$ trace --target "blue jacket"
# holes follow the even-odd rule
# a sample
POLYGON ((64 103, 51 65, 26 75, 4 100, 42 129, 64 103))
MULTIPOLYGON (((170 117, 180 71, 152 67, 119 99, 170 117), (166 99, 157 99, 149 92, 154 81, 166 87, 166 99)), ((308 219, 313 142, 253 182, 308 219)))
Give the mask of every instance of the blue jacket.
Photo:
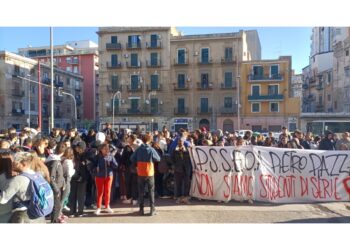
POLYGON ((160 161, 160 157, 156 150, 149 145, 147 144, 143 144, 131 155, 131 159, 130 157, 131 162, 136 163, 137 171, 138 176, 153 176, 154 174, 154 166, 153 162, 158 162, 160 161))
POLYGON ((105 157, 100 154, 98 154, 96 160, 96 164, 94 169, 93 170, 94 173, 96 177, 104 177, 113 176, 113 170, 115 170, 118 168, 118 164, 115 160, 115 158, 111 155, 109 155, 105 157), (98 172, 97 170, 98 167, 98 172))
MULTIPOLYGON (((171 156, 172 156, 175 150, 178 145, 178 141, 180 138, 181 137, 177 137, 171 144, 169 147, 168 152, 171 156)), ((187 149, 190 145, 190 142, 186 140, 184 141, 184 145, 187 149)))

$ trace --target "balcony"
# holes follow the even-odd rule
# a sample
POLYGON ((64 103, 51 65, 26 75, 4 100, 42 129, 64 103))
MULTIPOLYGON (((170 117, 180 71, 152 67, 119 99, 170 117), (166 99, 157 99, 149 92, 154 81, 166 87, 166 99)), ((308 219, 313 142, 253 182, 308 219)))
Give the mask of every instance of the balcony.
POLYGON ((121 43, 106 43, 106 50, 121 50, 122 48, 122 47, 121 43))
POLYGON ((23 90, 17 89, 12 89, 12 96, 20 97, 24 97, 25 93, 23 90))
POLYGON ((25 111, 22 109, 12 109, 12 115, 17 116, 19 116, 24 115, 25 111))
POLYGON ((118 69, 122 68, 122 64, 121 62, 115 63, 108 62, 106 63, 107 69, 118 69))
POLYGON ((324 112, 324 105, 320 103, 317 103, 315 111, 318 112, 324 112))
POLYGON ((71 64, 71 65, 75 64, 79 64, 79 60, 78 59, 75 59, 67 61, 67 64, 71 64))
POLYGON ((189 108, 187 107, 181 107, 183 108, 176 107, 178 108, 174 108, 174 114, 177 115, 188 115, 189 111, 189 108))
POLYGON ((127 109, 127 115, 140 115, 141 114, 141 110, 139 108, 135 109, 136 108, 129 108, 131 109, 127 109))
POLYGON ((156 61, 158 62, 152 64, 150 61, 146 61, 146 67, 149 68, 158 68, 162 66, 161 64, 161 60, 156 61))
POLYGON ((60 80, 56 81, 58 80, 54 80, 54 83, 55 87, 63 87, 64 86, 64 82, 62 81, 58 81, 60 80))
POLYGON ((185 90, 189 90, 189 85, 187 84, 182 84, 174 83, 174 90, 177 91, 185 90))
POLYGON ((212 107, 206 107, 208 108, 201 107, 203 108, 197 108, 197 114, 202 115, 212 114, 213 110, 212 112, 212 107))
POLYGON ((316 86, 316 90, 323 90, 325 88, 320 84, 316 86))
POLYGON ((237 62, 231 58, 221 58, 221 64, 233 64, 237 62))
POLYGON ((117 84, 116 86, 111 85, 107 85, 106 87, 108 92, 111 92, 122 91, 122 85, 117 84))
POLYGON ((141 61, 139 61, 135 64, 130 63, 132 62, 126 62, 126 67, 129 68, 141 68, 142 66, 142 65, 141 61))
POLYGON ((49 78, 43 78, 41 82, 44 84, 48 84, 47 85, 51 84, 51 79, 49 78))
POLYGON ((142 87, 139 83, 137 86, 133 86, 127 85, 127 91, 130 92, 140 92, 142 91, 142 87))
POLYGON ((141 43, 126 43, 126 49, 131 50, 137 49, 141 49, 142 47, 141 48, 141 43))
POLYGON ((147 91, 158 91, 162 90, 162 86, 161 84, 157 84, 156 86, 156 84, 152 85, 153 84, 148 84, 147 87, 147 91))
POLYGON ((265 75, 255 75, 251 74, 249 75, 248 76, 249 82, 262 81, 283 81, 283 77, 282 74, 265 75))
POLYGON ((161 41, 157 41, 154 45, 154 43, 150 43, 146 42, 146 48, 149 49, 160 49, 162 48, 162 44, 161 41))
POLYGON ((213 83, 201 83, 197 82, 197 89, 200 90, 212 90, 213 88, 213 83))
POLYGON ((188 64, 188 59, 181 61, 174 59, 174 66, 188 66, 189 62, 188 64))
POLYGON ((204 60, 199 60, 198 63, 200 65, 209 65, 213 64, 213 62, 212 58, 207 59, 209 60, 206 60, 202 61, 204 60))
POLYGON ((236 84, 235 83, 227 84, 221 83, 221 89, 224 89, 222 90, 227 89, 235 89, 236 88, 236 84))
POLYGON ((271 95, 248 95, 248 101, 283 101, 284 99, 284 95, 280 94, 273 94, 271 95))
POLYGON ((231 106, 233 107, 221 107, 220 112, 221 115, 232 115, 237 113, 237 107, 235 106, 231 106))

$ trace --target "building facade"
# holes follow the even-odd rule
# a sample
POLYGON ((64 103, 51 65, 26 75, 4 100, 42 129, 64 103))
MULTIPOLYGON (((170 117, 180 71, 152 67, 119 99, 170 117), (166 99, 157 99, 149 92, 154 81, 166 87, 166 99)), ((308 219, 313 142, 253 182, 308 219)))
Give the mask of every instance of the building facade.
MULTIPOLYGON (((0 128, 6 128, 13 127, 20 129, 26 126, 34 127, 38 127, 38 93, 39 87, 38 83, 28 81, 27 79, 38 82, 38 61, 5 51, 0 51, 0 107, 1 105, 0 116, 3 118, 0 122, 0 128)), ((54 84, 56 88, 61 87, 66 92, 74 95, 77 101, 77 118, 81 119, 83 110, 82 109, 83 96, 81 94, 81 88, 83 81, 83 76, 55 68, 54 71, 54 84)), ((75 106, 72 97, 65 95, 59 97, 55 90, 54 103, 54 109, 55 127, 68 128, 78 125, 75 119, 75 106)), ((51 82, 51 71, 49 65, 40 63, 41 100, 42 110, 42 130, 47 132, 49 127, 51 92, 50 84, 51 82)))
MULTIPOLYGON (((54 64, 57 68, 83 76, 84 80, 84 84, 80 90, 83 97, 83 107, 82 120, 90 120, 90 126, 97 120, 100 115, 99 113, 98 72, 98 49, 96 44, 88 40, 84 41, 70 41, 63 45, 54 46, 54 64)), ((43 47, 36 47, 22 48, 18 49, 19 54, 26 57, 39 59, 41 63, 50 64, 50 46, 45 46, 43 47)))
POLYGON ((241 31, 236 33, 184 36, 179 33, 176 29, 168 27, 143 27, 123 28, 99 28, 100 80, 100 109, 103 121, 113 122, 113 105, 114 107, 114 121, 115 127, 125 127, 134 128, 139 125, 143 129, 160 129, 165 125, 173 131, 177 131, 181 127, 191 130, 204 126, 210 129, 223 129, 232 132, 237 126, 237 77, 242 61, 261 59, 261 51, 259 38, 256 31, 241 31))
POLYGON ((301 127, 305 130, 312 131, 319 134, 323 133, 325 129, 329 128, 339 132, 335 125, 332 129, 332 124, 338 124, 338 128, 342 128, 343 122, 350 122, 350 103, 349 99, 350 95, 350 81, 347 83, 350 76, 349 41, 349 27, 314 27, 311 39, 311 45, 310 64, 303 69, 302 102, 301 127))
POLYGON ((242 63, 241 78, 241 101, 242 109, 241 120, 242 128, 261 132, 270 131, 279 132, 284 125, 292 131, 299 127, 300 101, 300 97, 292 97, 291 84, 291 56, 282 56, 275 60, 256 60, 242 63))

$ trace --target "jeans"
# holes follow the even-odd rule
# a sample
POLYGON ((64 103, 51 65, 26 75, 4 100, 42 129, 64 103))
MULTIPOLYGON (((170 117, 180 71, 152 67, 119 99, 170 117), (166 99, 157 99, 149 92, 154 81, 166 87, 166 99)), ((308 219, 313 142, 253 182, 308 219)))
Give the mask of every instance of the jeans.
POLYGON ((175 181, 176 185, 175 184, 176 190, 176 197, 187 196, 189 196, 190 184, 190 176, 187 174, 183 172, 176 172, 174 173, 175 177, 175 181))
POLYGON ((78 213, 81 213, 82 215, 84 208, 84 204, 86 193, 86 182, 80 182, 72 181, 71 184, 71 190, 69 198, 70 208, 70 214, 75 214, 77 211, 77 202, 78 204, 78 213))
POLYGON ((145 184, 147 184, 149 193, 150 203, 150 207, 153 208, 154 208, 155 198, 155 185, 154 176, 145 177, 141 176, 138 176, 138 184, 139 200, 139 204, 140 208, 143 208, 144 206, 144 198, 145 184))
POLYGON ((136 173, 132 173, 128 174, 127 172, 126 176, 127 188, 127 198, 130 199, 130 198, 133 200, 138 200, 138 177, 136 173))
POLYGON ((62 209, 67 203, 67 200, 69 196, 71 187, 71 181, 69 177, 68 179, 67 177, 66 182, 65 190, 63 190, 61 200, 61 205, 62 209))
POLYGON ((61 206, 61 198, 62 192, 60 189, 58 193, 54 191, 53 190, 54 200, 54 205, 53 210, 51 214, 51 223, 55 223, 59 222, 59 218, 61 214, 62 207, 61 206))

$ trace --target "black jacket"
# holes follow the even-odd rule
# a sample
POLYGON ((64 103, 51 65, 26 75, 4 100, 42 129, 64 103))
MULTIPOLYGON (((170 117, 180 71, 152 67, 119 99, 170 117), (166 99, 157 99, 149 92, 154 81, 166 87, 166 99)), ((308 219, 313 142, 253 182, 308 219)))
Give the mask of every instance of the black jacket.
POLYGON ((319 145, 319 150, 335 150, 335 147, 333 141, 332 141, 327 138, 323 138, 325 139, 322 139, 319 145))
POLYGON ((56 155, 50 155, 47 160, 46 163, 47 166, 50 174, 50 178, 51 182, 50 183, 54 192, 57 193, 59 193, 62 187, 63 188, 65 184, 65 181, 63 173, 63 168, 62 166, 60 157, 56 155))

